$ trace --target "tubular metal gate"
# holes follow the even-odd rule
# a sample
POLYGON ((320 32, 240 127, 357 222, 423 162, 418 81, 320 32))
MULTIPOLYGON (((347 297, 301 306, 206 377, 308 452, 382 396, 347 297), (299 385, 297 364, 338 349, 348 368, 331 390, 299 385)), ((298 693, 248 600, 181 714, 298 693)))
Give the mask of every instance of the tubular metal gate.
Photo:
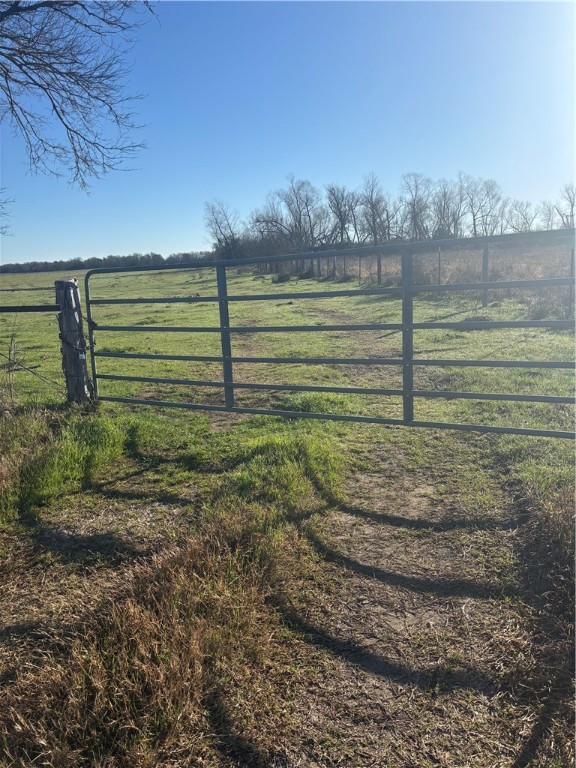
POLYGON ((426 421, 414 419, 414 398, 438 398, 564 404, 574 404, 574 398, 544 394, 514 394, 414 389, 414 370, 416 366, 552 369, 575 369, 575 361, 443 359, 423 359, 414 357, 414 331, 432 329, 468 331, 512 328, 540 328, 562 330, 574 328, 574 320, 487 320, 414 322, 414 300, 418 295, 470 291, 492 292, 506 289, 568 287, 573 299, 574 275, 574 230, 414 243, 402 243, 265 257, 241 260, 200 261, 196 263, 91 269, 84 277, 92 371, 96 396, 103 401, 177 408, 383 424, 565 438, 576 438, 575 432, 487 425, 426 421), (571 276, 566 278, 489 281, 487 267, 483 265, 481 282, 418 285, 413 280, 413 256, 439 249, 473 249, 536 240, 546 245, 567 245, 572 248, 571 276), (252 265, 268 265, 291 261, 317 261, 352 256, 401 257, 401 284, 397 287, 373 287, 247 295, 230 295, 227 285, 227 270, 252 265), (235 302, 256 302, 283 299, 318 299, 357 296, 395 297, 401 301, 401 323, 385 323, 275 326, 230 326, 229 305, 235 302), (255 357, 234 355, 232 337, 237 334, 380 330, 402 332, 402 356, 390 358, 290 357, 255 357), (382 366, 400 366, 402 373, 402 389, 368 387, 242 383, 234 380, 234 364, 279 364, 382 366), (235 392, 243 389, 279 391, 401 396, 403 406, 403 418, 391 418, 344 414, 312 413, 261 407, 246 407, 235 404, 235 392), (156 297, 152 298, 92 298, 90 281, 95 274, 198 269, 216 270, 217 296, 156 297), (108 325, 94 323, 91 309, 98 305, 171 304, 190 304, 216 301, 219 311, 219 325, 214 327, 198 326, 108 325), (111 331, 130 332, 206 333, 219 335, 221 352, 218 356, 95 351, 94 330, 99 333, 111 331), (97 358, 184 361, 222 364, 222 381, 215 381, 131 376, 97 373, 97 358), (217 387, 224 391, 224 405, 204 404, 100 395, 97 383, 103 380, 172 384, 190 387, 217 387))

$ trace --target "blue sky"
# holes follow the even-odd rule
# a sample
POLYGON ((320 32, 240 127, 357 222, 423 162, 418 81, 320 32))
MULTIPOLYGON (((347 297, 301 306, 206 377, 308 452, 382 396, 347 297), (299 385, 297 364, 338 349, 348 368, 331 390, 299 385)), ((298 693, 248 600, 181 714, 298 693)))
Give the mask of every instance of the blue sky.
POLYGON ((396 192, 403 173, 415 171, 437 178, 456 176, 459 171, 498 181, 506 195, 535 202, 557 198, 560 187, 574 179, 574 5, 561 2, 159 2, 156 17, 138 32, 128 89, 146 96, 137 106, 144 148, 128 172, 117 172, 93 183, 89 194, 70 187, 65 180, 29 174, 22 144, 2 127, 1 185, 11 199, 10 234, 2 242, 2 263, 155 251, 164 254, 210 248, 203 221, 204 203, 219 198, 244 215, 263 203, 268 192, 284 186, 289 173, 321 187, 332 182, 358 188, 366 174, 374 171, 387 191, 396 192))

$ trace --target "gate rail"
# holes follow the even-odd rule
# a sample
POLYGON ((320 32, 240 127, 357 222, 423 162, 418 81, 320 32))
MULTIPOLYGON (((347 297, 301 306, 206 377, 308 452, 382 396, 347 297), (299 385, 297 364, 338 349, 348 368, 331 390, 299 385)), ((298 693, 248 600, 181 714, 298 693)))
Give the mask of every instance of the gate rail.
POLYGON ((103 401, 187 409, 287 416, 291 418, 306 418, 563 438, 575 438, 575 432, 420 420, 414 418, 414 398, 438 398, 566 404, 574 404, 574 397, 484 392, 468 392, 414 389, 414 366, 492 367, 550 369, 575 369, 575 361, 543 361, 430 359, 414 358, 413 331, 428 329, 486 330, 511 328, 543 328, 562 330, 574 328, 574 320, 443 321, 413 322, 414 298, 419 294, 477 290, 484 293, 505 289, 553 287, 574 287, 574 250, 572 245, 571 278, 489 281, 445 284, 415 285, 413 278, 413 256, 419 253, 428 253, 436 248, 453 249, 483 248, 483 277, 487 278, 487 246, 540 240, 546 244, 574 243, 574 230, 553 231, 493 237, 369 246, 238 260, 201 261, 196 264, 185 264, 123 268, 99 268, 88 271, 85 277, 85 290, 93 380, 96 396, 103 401), (323 291, 246 295, 229 295, 226 269, 247 265, 323 259, 345 256, 373 256, 401 257, 401 285, 397 287, 364 288, 323 291), (386 323, 273 326, 230 326, 228 308, 230 303, 277 300, 280 294, 282 299, 315 299, 358 296, 391 296, 402 300, 402 323, 386 323), (233 355, 232 334, 315 332, 377 330, 402 331, 402 358, 276 357, 247 357, 233 355), (238 363, 261 364, 265 363, 323 365, 399 366, 402 370, 402 389, 242 383, 234 381, 233 366, 238 363), (373 394, 402 396, 403 414, 402 419, 342 414, 307 413, 280 409, 236 406, 234 392, 241 389, 348 394, 373 394), (212 268, 216 270, 217 296, 204 296, 153 298, 90 298, 90 278, 98 274, 154 271, 203 269, 212 268), (219 326, 187 326, 97 325, 92 318, 92 307, 99 305, 206 303, 218 302, 219 326), (94 346, 94 329, 99 332, 118 331, 134 332, 207 333, 220 335, 221 356, 156 354, 127 352, 96 352, 94 346), (98 373, 96 361, 98 357, 221 363, 222 381, 212 381, 172 378, 145 377, 98 373), (98 380, 109 380, 222 388, 225 405, 199 404, 127 397, 99 396, 98 380))

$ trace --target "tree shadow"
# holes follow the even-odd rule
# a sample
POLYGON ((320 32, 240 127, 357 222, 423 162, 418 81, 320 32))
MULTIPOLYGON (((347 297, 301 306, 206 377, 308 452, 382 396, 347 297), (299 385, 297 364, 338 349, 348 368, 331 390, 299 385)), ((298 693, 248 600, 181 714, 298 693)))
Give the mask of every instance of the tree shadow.
POLYGON ((180 506, 188 506, 194 502, 194 499, 190 497, 185 497, 165 491, 154 492, 152 488, 150 492, 146 491, 133 491, 111 488, 105 488, 101 487, 96 490, 99 495, 105 498, 132 501, 154 501, 162 503, 168 503, 180 506))
POLYGON ((6 686, 17 681, 20 672, 24 671, 31 665, 36 668, 42 667, 47 658, 47 651, 64 650, 64 641, 74 633, 69 626, 57 621, 50 623, 42 619, 18 621, 0 628, 0 648, 13 649, 17 646, 26 648, 25 656, 28 662, 23 665, 21 653, 12 654, 11 658, 3 662, 3 668, 0 672, 0 690, 6 686))
MULTIPOLYGON (((560 670, 556 677, 550 683, 548 695, 531 731, 515 761, 511 764, 511 768, 529 768, 540 748, 544 743, 553 726, 554 719, 567 704, 571 704, 573 697, 573 675, 567 670, 560 670)), ((571 711, 567 718, 573 719, 571 711)))
POLYGON ((315 534, 308 529, 303 532, 307 539, 324 560, 344 567, 359 575, 374 579, 390 585, 423 593, 429 593, 444 597, 471 597, 479 599, 487 599, 511 594, 509 588, 502 586, 497 588, 489 584, 483 584, 470 579, 437 579, 401 574, 374 566, 364 564, 330 548, 315 534))
POLYGON ((496 686, 491 678, 469 665, 460 665, 461 669, 454 669, 447 665, 439 664, 430 669, 417 669, 406 664, 388 659, 365 648, 361 644, 332 635, 307 621, 290 605, 281 602, 279 609, 284 622, 307 642, 316 647, 329 652, 333 655, 370 673, 399 683, 415 685, 424 690, 439 694, 459 689, 477 690, 489 695, 495 691, 496 686))
POLYGON ((203 700, 215 738, 213 743, 223 758, 230 761, 238 768, 284 768, 288 763, 280 756, 276 757, 260 750, 240 732, 231 716, 224 692, 218 686, 214 686, 203 700))
POLYGON ((61 563, 74 563, 84 565, 94 564, 116 566, 129 559, 144 556, 143 550, 135 547, 117 534, 110 532, 100 532, 84 534, 47 525, 43 525, 32 537, 32 542, 37 555, 49 552, 61 563))
POLYGON ((445 532, 464 529, 493 531, 498 530, 515 530, 525 523, 530 513, 524 511, 503 520, 489 520, 479 517, 448 519, 433 521, 423 518, 410 518, 383 512, 369 511, 355 506, 341 505, 337 508, 342 512, 349 515, 391 526, 415 530, 429 530, 433 532, 445 532))

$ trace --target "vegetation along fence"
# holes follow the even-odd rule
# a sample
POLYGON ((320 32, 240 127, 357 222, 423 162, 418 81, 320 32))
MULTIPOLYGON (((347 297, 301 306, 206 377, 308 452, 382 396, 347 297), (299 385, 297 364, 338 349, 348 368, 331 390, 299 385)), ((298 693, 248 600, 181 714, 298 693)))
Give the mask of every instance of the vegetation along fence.
MULTIPOLYGON (((85 274, 85 298, 94 396, 103 401, 190 409, 322 419, 565 438, 574 438, 574 431, 433 420, 415 417, 415 403, 431 399, 522 402, 573 405, 574 397, 545 392, 524 394, 415 387, 415 372, 424 369, 456 369, 469 368, 550 370, 575 368, 574 360, 478 359, 471 357, 423 357, 415 353, 415 333, 434 331, 467 335, 466 348, 474 354, 479 331, 494 332, 517 329, 539 329, 555 333, 573 329, 574 289, 574 230, 458 240, 417 243, 398 242, 384 245, 256 258, 246 261, 202 261, 196 264, 123 268, 97 268, 85 274), (520 289, 538 293, 555 291, 556 317, 533 318, 469 316, 463 319, 421 319, 420 304, 448 307, 450 296, 475 295, 484 309, 492 297, 516 295, 520 289), (401 406, 396 415, 296 412, 276 403, 239 403, 239 395, 247 390, 280 393, 327 393, 331 395, 375 395, 399 399, 401 406), (562 277, 496 279, 488 273, 491 249, 536 244, 548 249, 566 248, 570 264, 562 277), (95 307, 118 305, 128 311, 128 305, 159 305, 166 310, 175 304, 196 306, 210 304, 217 307, 214 324, 178 325, 155 325, 145 318, 136 324, 110 324, 95 320, 95 307), (356 334, 371 332, 371 343, 350 347, 363 353, 356 356, 329 354, 343 348, 324 343, 321 355, 261 355, 257 344, 247 345, 245 340, 265 336, 312 334, 356 334), (117 296, 109 281, 123 275, 153 271, 158 274, 176 271, 194 273, 188 283, 192 288, 204 285, 196 276, 211 274, 216 288, 211 296, 190 290, 182 295, 117 296), (356 381, 346 380, 346 386, 305 382, 285 384, 241 379, 236 373, 238 367, 254 365, 253 371, 266 364, 280 368, 287 366, 346 368, 358 372, 356 381), (422 282, 421 258, 454 248, 475 254, 480 280, 440 283, 435 270, 422 282), (172 376, 132 375, 123 371, 103 373, 97 368, 105 358, 118 364, 135 365, 134 361, 168 361, 202 365, 201 371, 220 369, 218 380, 172 376), (171 385, 204 392, 219 390, 223 398, 220 403, 150 397, 109 394, 101 391, 104 381, 143 383, 157 387, 171 385), (281 299, 284 305, 313 303, 316 314, 302 310, 301 318, 312 318, 312 323, 259 325, 253 318, 232 324, 229 311, 241 303, 256 315, 258 306, 281 299), (378 278, 357 287, 331 279, 328 265, 343 257, 378 262, 378 278), (194 354, 195 347, 187 346, 175 352, 171 343, 166 352, 150 351, 154 334, 185 340, 206 333, 218 338, 218 354, 194 354), (317 282, 295 291, 285 282, 278 266, 291 263, 314 264, 317 282), (372 301, 366 322, 357 313, 349 323, 343 313, 321 314, 322 302, 338 299, 359 300, 372 301), (248 274, 251 268, 254 280, 272 288, 258 293, 231 290, 231 275, 248 274), (398 386, 377 386, 373 376, 365 387, 362 370, 396 368, 398 386), (381 354, 375 335, 394 334, 402 343, 393 354, 381 354), (107 333, 123 339, 125 348, 96 350, 96 333, 100 341, 107 333), (374 310, 394 301, 398 309, 396 320, 375 321, 374 310), (133 351, 126 342, 145 332, 149 351, 133 351), (95 298, 95 277, 112 275, 101 294, 95 298), (392 269, 383 281, 381 262, 398 264, 397 274, 392 269), (274 275, 261 276, 263 265, 274 275)), ((145 285, 158 287, 162 282, 149 277, 145 285)), ((311 343, 312 353, 319 348, 311 343)))

